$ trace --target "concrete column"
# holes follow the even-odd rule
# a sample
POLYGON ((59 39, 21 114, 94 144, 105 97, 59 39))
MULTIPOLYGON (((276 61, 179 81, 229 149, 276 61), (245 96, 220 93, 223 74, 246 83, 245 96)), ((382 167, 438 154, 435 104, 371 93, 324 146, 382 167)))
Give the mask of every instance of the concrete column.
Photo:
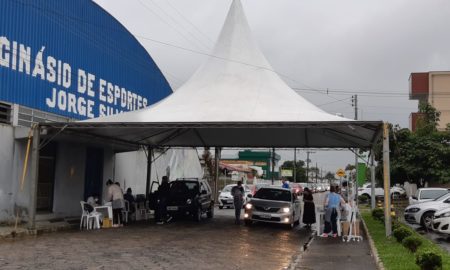
POLYGON ((146 185, 146 198, 148 198, 149 193, 150 195, 151 176, 152 159, 153 153, 153 148, 149 146, 147 148, 147 168, 146 185))
POLYGON ((28 209, 28 229, 34 230, 36 226, 35 221, 36 216, 37 198, 37 193, 39 170, 39 158, 40 154, 39 150, 40 138, 40 125, 33 126, 32 152, 31 153, 30 177, 30 197, 28 209))
POLYGON ((374 157, 374 150, 372 150, 371 157, 371 208, 372 210, 375 209, 376 205, 375 190, 375 184, 376 186, 375 179, 375 174, 374 157))
POLYGON ((214 177, 214 200, 216 204, 218 201, 218 190, 219 172, 219 165, 221 152, 221 148, 217 147, 215 147, 215 161, 214 166, 215 164, 214 177))
POLYGON ((389 127, 388 123, 384 123, 383 130, 383 158, 384 188, 384 193, 385 221, 386 237, 388 237, 392 234, 391 211, 390 185, 390 158, 389 154, 390 150, 389 143, 389 127))

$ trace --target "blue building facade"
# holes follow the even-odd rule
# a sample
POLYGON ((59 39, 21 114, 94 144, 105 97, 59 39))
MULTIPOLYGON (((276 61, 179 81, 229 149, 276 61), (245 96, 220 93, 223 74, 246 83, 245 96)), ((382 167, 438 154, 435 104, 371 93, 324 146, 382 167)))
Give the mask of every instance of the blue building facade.
POLYGON ((81 120, 114 114, 143 108, 160 100, 172 93, 172 89, 163 75, 148 53, 127 29, 100 7, 90 0, 1 0, 0 5, 0 100, 67 117, 81 120))

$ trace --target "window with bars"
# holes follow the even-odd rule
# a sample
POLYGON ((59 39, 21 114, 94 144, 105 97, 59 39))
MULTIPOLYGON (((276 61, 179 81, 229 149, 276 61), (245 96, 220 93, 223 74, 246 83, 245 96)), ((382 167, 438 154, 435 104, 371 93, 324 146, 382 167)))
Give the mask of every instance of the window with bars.
POLYGON ((11 105, 9 104, 0 102, 0 123, 9 124, 11 124, 11 105))

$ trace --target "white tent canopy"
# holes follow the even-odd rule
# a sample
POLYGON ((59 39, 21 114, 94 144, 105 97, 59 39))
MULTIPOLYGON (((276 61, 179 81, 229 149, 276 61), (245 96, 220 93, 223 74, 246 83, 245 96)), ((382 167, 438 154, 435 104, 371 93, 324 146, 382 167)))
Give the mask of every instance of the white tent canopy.
POLYGON ((234 0, 214 50, 207 60, 187 82, 171 95, 157 104, 141 110, 69 124, 49 124, 55 127, 65 126, 65 131, 82 131, 82 133, 139 145, 158 146, 183 146, 256 147, 356 147, 367 148, 372 146, 377 139, 382 122, 378 121, 355 121, 327 113, 306 100, 289 87, 274 71, 253 40, 249 26, 240 1, 234 0))

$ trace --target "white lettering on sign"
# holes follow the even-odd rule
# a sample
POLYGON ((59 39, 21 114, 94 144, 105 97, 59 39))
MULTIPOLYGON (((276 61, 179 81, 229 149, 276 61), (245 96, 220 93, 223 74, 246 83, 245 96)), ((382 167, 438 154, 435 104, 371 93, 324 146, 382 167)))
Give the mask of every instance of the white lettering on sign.
POLYGON ((48 108, 90 118, 115 114, 147 107, 148 99, 102 78, 97 78, 97 76, 80 68, 73 70, 70 64, 48 54, 45 46, 41 46, 40 50, 34 53, 31 47, 16 41, 11 41, 5 36, 0 36, 0 68, 7 68, 19 73, 25 74, 33 78, 57 85, 59 87, 53 87, 49 90, 49 94, 45 99, 45 103, 48 108), (76 80, 72 85, 72 77, 76 80), (100 103, 96 106, 96 102, 100 103))

